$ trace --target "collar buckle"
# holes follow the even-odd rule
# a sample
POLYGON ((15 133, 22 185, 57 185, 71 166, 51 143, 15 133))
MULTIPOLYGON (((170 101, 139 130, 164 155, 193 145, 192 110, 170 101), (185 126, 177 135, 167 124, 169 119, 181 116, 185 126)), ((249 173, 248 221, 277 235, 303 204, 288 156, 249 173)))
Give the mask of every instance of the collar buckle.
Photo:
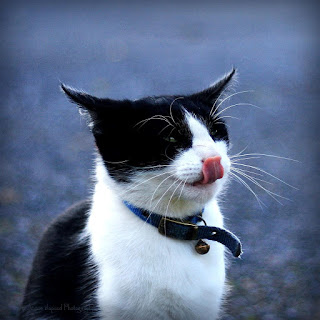
POLYGON ((190 222, 185 222, 169 218, 163 217, 162 217, 158 226, 158 230, 160 234, 173 238, 179 239, 192 240, 198 240, 198 225, 194 224, 190 222))

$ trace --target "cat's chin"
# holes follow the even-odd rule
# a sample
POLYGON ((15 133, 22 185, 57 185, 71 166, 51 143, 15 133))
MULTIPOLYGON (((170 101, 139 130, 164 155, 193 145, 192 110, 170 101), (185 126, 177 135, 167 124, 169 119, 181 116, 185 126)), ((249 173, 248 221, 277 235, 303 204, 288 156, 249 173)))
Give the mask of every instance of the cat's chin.
POLYGON ((200 203, 204 205, 213 198, 217 196, 222 187, 220 181, 219 181, 209 184, 204 184, 193 182, 195 183, 186 183, 183 190, 182 194, 182 198, 200 203))

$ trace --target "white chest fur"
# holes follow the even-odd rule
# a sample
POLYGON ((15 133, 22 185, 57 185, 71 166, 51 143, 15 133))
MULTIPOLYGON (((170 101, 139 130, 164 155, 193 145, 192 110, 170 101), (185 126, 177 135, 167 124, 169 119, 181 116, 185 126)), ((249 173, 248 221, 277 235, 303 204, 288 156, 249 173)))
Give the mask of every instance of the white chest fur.
MULTIPOLYGON (((207 255, 198 255, 194 249, 195 241, 183 241, 170 239, 159 234, 157 229, 141 220, 129 211, 110 187, 101 181, 96 186, 93 200, 93 204, 88 223, 87 230, 91 240, 93 260, 98 266, 98 287, 97 296, 102 319, 135 319, 139 320, 150 319, 200 320, 215 319, 219 311, 221 298, 223 294, 225 278, 224 255, 224 247, 220 244, 210 241, 211 249, 207 255)), ((204 217, 209 225, 223 227, 222 217, 216 201, 212 200, 205 208, 204 217)))

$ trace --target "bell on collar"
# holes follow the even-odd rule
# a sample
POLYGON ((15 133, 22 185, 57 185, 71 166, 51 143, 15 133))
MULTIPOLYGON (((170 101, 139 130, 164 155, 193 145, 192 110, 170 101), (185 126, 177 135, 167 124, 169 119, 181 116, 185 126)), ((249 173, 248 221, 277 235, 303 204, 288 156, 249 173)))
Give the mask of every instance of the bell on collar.
POLYGON ((195 249, 197 253, 202 255, 208 253, 210 249, 210 245, 205 242, 204 241, 200 239, 197 243, 195 247, 195 249))

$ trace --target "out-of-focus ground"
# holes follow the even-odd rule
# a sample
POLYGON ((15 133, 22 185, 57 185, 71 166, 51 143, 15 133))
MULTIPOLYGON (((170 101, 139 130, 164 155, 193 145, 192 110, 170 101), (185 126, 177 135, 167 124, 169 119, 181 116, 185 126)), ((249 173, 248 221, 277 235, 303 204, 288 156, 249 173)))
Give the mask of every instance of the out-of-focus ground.
POLYGON ((213 2, 190 2, 153 4, 119 2, 116 6, 106 3, 58 2, 54 4, 10 1, 3 3, 0 22, 2 36, 1 49, 0 174, 1 246, 0 319, 15 319, 23 290, 40 237, 47 225, 62 211, 74 202, 89 196, 94 154, 94 143, 84 121, 80 119, 77 109, 66 100, 59 90, 59 81, 101 96, 116 98, 137 98, 147 95, 187 93, 202 89, 235 65, 240 71, 236 91, 254 90, 234 97, 224 105, 246 102, 258 105, 261 109, 245 106, 230 109, 225 113, 242 120, 228 119, 233 147, 231 153, 236 153, 247 147, 246 152, 270 154, 296 159, 300 162, 267 157, 253 160, 245 164, 257 166, 299 189, 294 189, 269 176, 265 176, 271 184, 263 184, 266 188, 291 200, 277 198, 282 205, 249 181, 250 186, 265 205, 262 210, 253 194, 234 180, 223 200, 223 205, 227 226, 242 239, 244 250, 242 260, 231 259, 228 275, 233 288, 226 304, 225 320, 320 319, 319 188, 318 122, 319 118, 319 26, 317 22, 319 9, 316 2, 230 2, 218 5, 213 2))

